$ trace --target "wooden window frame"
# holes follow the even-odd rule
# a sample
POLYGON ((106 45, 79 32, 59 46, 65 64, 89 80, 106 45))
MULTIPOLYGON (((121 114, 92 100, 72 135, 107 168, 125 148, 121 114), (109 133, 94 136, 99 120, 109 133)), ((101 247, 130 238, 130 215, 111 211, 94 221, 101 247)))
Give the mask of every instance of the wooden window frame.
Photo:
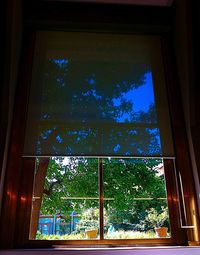
MULTIPOLYGON (((131 24, 123 24, 122 19, 127 13, 130 15, 129 7, 124 7, 123 14, 118 22, 116 13, 113 15, 114 23, 106 17, 106 11, 105 7, 99 8, 104 12, 105 16, 94 18, 93 14, 88 18, 82 13, 80 18, 77 13, 74 18, 72 14, 75 14, 76 9, 73 5, 64 3, 66 6, 72 8, 71 20, 64 21, 60 18, 59 13, 63 17, 62 5, 54 4, 60 10, 58 15, 53 12, 54 5, 46 4, 45 8, 44 3, 40 5, 36 5, 32 12, 26 18, 26 28, 23 38, 23 46, 16 97, 13 125, 11 136, 10 152, 7 166, 7 170, 5 178, 4 193, 0 223, 2 227, 0 235, 0 239, 1 247, 11 248, 28 247, 52 247, 70 245, 74 246, 95 245, 156 246, 161 245, 187 245, 189 241, 196 241, 199 237, 198 235, 199 227, 196 198, 190 160, 183 113, 181 107, 181 99, 176 71, 175 56, 173 55, 172 34, 169 24, 159 27, 157 21, 152 21, 156 24, 147 25, 147 20, 145 27, 138 23, 135 25, 135 20, 131 21, 130 16, 126 21, 131 24), (68 241, 50 241, 28 240, 32 199, 32 192, 34 171, 35 163, 33 159, 21 159, 23 147, 28 100, 28 96, 31 79, 35 40, 35 33, 38 29, 42 29, 46 30, 51 29, 65 30, 90 31, 102 30, 107 32, 112 31, 118 32, 122 31, 146 34, 156 34, 161 36, 161 41, 163 57, 163 62, 167 87, 172 127, 176 156, 176 169, 172 178, 169 170, 173 167, 169 161, 165 159, 166 180, 169 184, 168 194, 167 194, 169 206, 175 208, 174 210, 169 210, 173 235, 171 239, 115 240, 107 240, 105 243, 100 240, 68 241), (196 215, 195 229, 189 229, 181 228, 179 221, 179 212, 178 203, 180 199, 179 195, 181 186, 175 175, 181 173, 184 189, 184 200, 186 204, 186 213, 192 218, 195 213, 196 215), (39 22, 40 13, 43 13, 47 21, 43 20, 39 22), (38 7, 40 12, 33 14, 38 7), (101 24, 101 19, 108 24, 101 24), (178 194, 175 187, 178 183, 178 194), (46 12, 50 9, 50 17, 46 12), (78 18, 76 22, 72 19, 78 18), (54 20, 52 25, 51 17, 54 20)), ((154 13, 153 9, 146 8, 146 12, 143 13, 142 18, 152 9, 151 18, 154 13)), ((88 5, 88 6, 96 11, 96 6, 88 5)), ((140 17, 136 15, 136 20, 140 21, 140 17)), ((181 215, 184 209, 181 207, 181 215)), ((188 224, 188 222, 183 222, 183 224, 188 224)), ((158 19, 162 19, 160 15, 158 19)))
POLYGON ((104 227, 103 218, 103 172, 102 161, 100 161, 99 168, 99 181, 100 223, 100 238, 93 240, 29 240, 29 233, 30 219, 32 203, 33 183, 33 179, 35 167, 35 158, 31 157, 30 158, 26 157, 27 158, 23 158, 22 171, 22 175, 21 186, 19 195, 18 210, 16 233, 16 246, 19 248, 25 247, 38 248, 66 247, 79 245, 83 247, 92 246, 94 247, 99 245, 104 246, 108 246, 112 245, 119 246, 158 246, 162 245, 166 246, 180 244, 184 244, 184 238, 181 233, 179 227, 179 223, 173 219, 179 218, 179 210, 177 200, 178 200, 175 179, 174 175, 172 179, 173 171, 173 160, 167 159, 164 160, 165 177, 167 185, 167 197, 169 212, 171 231, 171 238, 137 239, 103 239, 103 231, 104 227), (30 179, 29 185, 25 184, 27 179, 30 179))

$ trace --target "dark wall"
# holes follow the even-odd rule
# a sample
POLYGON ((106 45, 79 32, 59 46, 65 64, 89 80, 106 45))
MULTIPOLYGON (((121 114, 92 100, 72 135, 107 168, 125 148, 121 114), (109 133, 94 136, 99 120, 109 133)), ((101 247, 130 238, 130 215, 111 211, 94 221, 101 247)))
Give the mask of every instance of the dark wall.
MULTIPOLYGON (((0 24, 1 28, 0 53, 0 63, 2 67, 0 70, 0 202, 2 197, 3 183, 5 173, 5 169, 7 160, 7 156, 9 152, 9 137, 12 121, 16 87, 18 74, 18 70, 20 58, 21 43, 22 29, 22 7, 21 0, 2 0, 0 3, 0 16, 1 20, 0 24)), ((1 209, 1 202, 0 204, 0 211, 1 209)))
POLYGON ((6 12, 5 14, 6 6, 6 0, 2 0, 0 3, 0 31, 1 35, 0 46, 0 78, 0 127, 0 145, 1 143, 0 150, 0 177, 1 175, 2 164, 3 158, 3 153, 5 144, 5 140, 7 123, 7 119, 6 115, 7 109, 6 101, 7 95, 6 86, 4 85, 5 73, 5 62, 6 60, 5 55, 5 51, 6 39, 5 41, 6 33, 6 12))
POLYGON ((199 34, 200 30, 200 1, 196 0, 192 1, 191 2, 191 14, 192 12, 191 18, 192 26, 191 24, 192 42, 192 55, 191 57, 193 62, 192 79, 191 97, 192 97, 191 113, 192 119, 191 117, 192 127, 192 134, 194 145, 194 152, 196 157, 196 161, 197 167, 199 171, 199 177, 200 175, 200 69, 199 65, 200 55, 200 38, 199 34))

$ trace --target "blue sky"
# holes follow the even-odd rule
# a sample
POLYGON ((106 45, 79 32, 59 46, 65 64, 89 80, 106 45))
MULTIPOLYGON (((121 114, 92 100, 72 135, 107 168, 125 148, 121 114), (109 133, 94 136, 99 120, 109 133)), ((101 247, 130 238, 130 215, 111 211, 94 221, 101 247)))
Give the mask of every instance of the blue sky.
MULTIPOLYGON (((150 105, 155 103, 154 94, 153 83, 152 74, 153 73, 149 72, 145 74, 145 83, 141 86, 140 87, 131 89, 127 92, 122 94, 121 97, 112 99, 115 106, 120 106, 121 102, 121 99, 125 100, 131 103, 132 103, 133 107, 132 108, 132 112, 136 112, 140 111, 147 112, 149 108, 150 105)), ((123 122, 127 117, 129 120, 129 114, 125 113, 117 120, 121 122, 123 122)))

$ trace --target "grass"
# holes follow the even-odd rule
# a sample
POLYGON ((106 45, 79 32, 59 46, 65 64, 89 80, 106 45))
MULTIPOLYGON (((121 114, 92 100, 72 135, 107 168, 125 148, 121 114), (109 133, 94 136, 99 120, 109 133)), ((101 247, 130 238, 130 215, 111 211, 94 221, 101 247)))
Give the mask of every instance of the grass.
MULTIPOLYGON (((105 239, 145 239, 156 238, 156 234, 152 231, 145 232, 133 231, 126 231, 120 230, 115 232, 111 234, 107 234, 107 232, 104 236, 105 239)), ((41 234, 38 230, 36 237, 36 240, 82 240, 87 239, 85 235, 85 233, 71 234, 67 235, 45 235, 41 234)))
POLYGON ((109 234, 105 234, 104 238, 107 239, 145 239, 156 238, 156 234, 152 231, 145 232, 133 231, 126 231, 121 230, 117 231, 113 232, 115 233, 109 234))
POLYGON ((38 231, 36 235, 36 240, 79 240, 86 239, 85 234, 83 233, 76 234, 72 234, 68 235, 69 234, 61 235, 52 234, 50 235, 46 235, 42 234, 38 231))

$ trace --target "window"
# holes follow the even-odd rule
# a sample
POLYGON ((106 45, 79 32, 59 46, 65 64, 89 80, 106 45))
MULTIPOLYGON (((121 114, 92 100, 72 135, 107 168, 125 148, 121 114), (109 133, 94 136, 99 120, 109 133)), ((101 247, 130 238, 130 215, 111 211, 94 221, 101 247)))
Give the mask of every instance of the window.
POLYGON ((104 241, 115 239, 147 239, 170 238, 171 234, 166 193, 163 159, 154 158, 103 158, 68 157, 54 157, 50 158, 37 158, 35 181, 33 196, 31 224, 29 238, 39 240, 92 240, 96 239, 104 241), (156 233, 156 231, 165 231, 164 233, 160 232, 156 233))
MULTIPOLYGON (((37 32, 32 80, 30 91, 24 149, 24 159, 35 159, 35 181, 33 195, 32 211, 29 238, 43 240, 43 239, 80 240, 89 242, 111 243, 117 240, 129 240, 133 242, 137 239, 153 240, 159 244, 164 237, 164 243, 171 243, 174 237, 174 228, 170 226, 168 207, 169 195, 166 190, 165 183, 164 171, 169 171, 168 175, 174 173, 173 162, 175 157, 172 139, 166 89, 162 62, 160 40, 159 36, 143 36, 139 35, 86 32, 37 32), (157 222, 167 227, 168 233, 159 237, 154 231, 157 222), (87 236, 87 227, 96 231, 96 236, 87 236), (171 166, 165 169, 165 165, 168 160, 171 166)), ((166 185, 175 187, 168 178, 166 185)))
MULTIPOLYGON (((44 4, 42 14, 30 6, 31 14, 26 12, 27 18, 27 30, 43 27, 46 31, 37 32, 35 41, 35 33, 25 34, 25 39, 18 85, 14 118, 13 122, 10 151, 5 181, 5 194, 2 208, 0 241, 6 247, 55 247, 55 245, 89 245, 93 244, 110 245, 185 245, 190 240, 198 240, 198 226, 195 196, 186 136, 181 110, 180 97, 176 81, 176 70, 167 39, 160 34, 170 36, 162 26, 170 16, 168 10, 146 10, 132 13, 129 7, 113 7, 100 8, 99 17, 95 18, 100 6, 77 12, 76 5, 72 12, 68 4, 58 4, 58 17, 54 17, 56 4, 44 4), (72 180, 80 183, 82 177, 91 180, 94 185, 92 190, 77 189, 72 185, 70 193, 66 194, 66 187, 70 189, 69 182, 61 190, 58 182, 66 181, 69 176, 62 178, 65 167, 69 169, 69 162, 75 160, 74 171, 92 169, 75 179, 72 174, 72 180), (72 232, 82 228, 82 218, 92 212, 98 229, 97 238, 86 238, 84 230, 84 237, 72 239, 64 236, 67 229, 72 232), (149 216, 162 215, 163 208, 166 219, 165 226, 168 226, 168 238, 158 238, 154 236, 145 236, 147 222, 150 225, 149 216), (56 198, 60 203, 59 207, 50 211, 46 205, 50 206, 55 200, 48 201, 52 185, 55 190, 56 198), (44 240, 49 230, 58 232, 60 240, 44 240), (141 180, 154 179, 158 185, 136 184, 139 174, 141 180), (140 26, 146 20, 146 14, 153 23, 145 29, 140 26), (110 25, 106 15, 102 17, 102 9, 105 15, 109 8, 113 20, 110 25), (46 19, 52 16, 52 21, 48 20, 48 26, 37 20, 44 15, 46 19), (67 26, 56 22, 67 15, 67 26), (70 24, 70 20, 80 21, 82 16, 84 24, 70 24), (137 220, 144 223, 144 229, 138 229, 137 220), (52 28, 69 32, 46 32, 52 28), (133 184, 126 189, 124 185, 126 179, 133 184), (160 25, 160 20, 162 24, 160 29, 153 27, 154 22, 160 25), (162 192, 155 193, 155 187, 160 186, 162 192), (133 229, 140 235, 128 235, 133 229), (112 174, 116 171, 121 173, 117 178, 112 174), (92 24, 85 24, 88 16, 92 24), (133 35, 131 31, 138 31, 140 35, 133 35), (132 23, 132 28, 121 23, 132 23), (151 32, 159 35, 149 36, 151 32), (40 233, 34 235, 39 227, 40 233), (137 210, 142 207, 141 215, 137 210), (135 27, 136 19, 139 25, 135 27), (105 26, 99 23, 105 21, 105 26), (158 19, 154 18, 159 12, 158 19), (67 8, 62 11, 62 6, 67 8), (69 89, 69 84, 74 84, 69 89), (49 7, 53 13, 49 13, 49 7), (35 46, 34 57, 32 55, 35 46), (58 171, 52 171, 55 167, 58 171), (33 20, 29 19, 32 14, 33 20), (98 24, 92 23, 96 20, 98 24)), ((149 230, 154 233, 153 227, 149 226, 149 230)))

